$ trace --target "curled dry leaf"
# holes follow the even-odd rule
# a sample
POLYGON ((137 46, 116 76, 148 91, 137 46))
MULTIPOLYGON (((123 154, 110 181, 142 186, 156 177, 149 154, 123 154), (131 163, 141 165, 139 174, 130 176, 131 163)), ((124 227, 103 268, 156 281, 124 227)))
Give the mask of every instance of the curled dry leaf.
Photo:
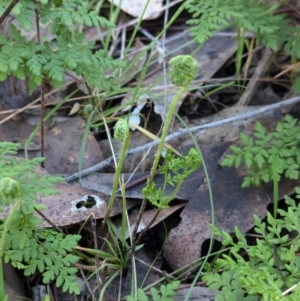
POLYGON ((68 115, 71 116, 77 114, 79 112, 80 108, 81 107, 79 103, 76 102, 73 106, 71 110, 68 115))

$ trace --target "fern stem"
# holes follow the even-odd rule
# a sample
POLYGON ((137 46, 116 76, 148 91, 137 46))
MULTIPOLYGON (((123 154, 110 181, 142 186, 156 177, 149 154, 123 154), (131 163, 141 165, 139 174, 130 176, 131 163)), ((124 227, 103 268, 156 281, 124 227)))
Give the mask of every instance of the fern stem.
MULTIPOLYGON (((151 170, 148 180, 147 185, 151 185, 155 176, 159 161, 163 148, 164 144, 172 118, 177 103, 188 87, 182 87, 177 93, 173 100, 172 101, 167 114, 165 123, 163 129, 160 141, 151 170)), ((148 199, 144 198, 141 205, 135 225, 132 233, 132 237, 133 245, 132 251, 133 253, 136 245, 136 236, 138 228, 147 204, 147 200, 148 199)), ((145 233, 144 231, 140 234, 145 233)), ((142 237, 141 235, 139 236, 142 237)))
MULTIPOLYGON (((171 102, 167 113, 160 140, 155 156, 154 160, 149 177, 147 183, 148 187, 152 185, 163 149, 168 132, 176 106, 181 97, 185 93, 196 76, 199 68, 197 61, 191 56, 185 56, 183 55, 175 57, 170 60, 171 72, 171 77, 173 84, 181 87, 178 91, 175 96, 171 102)), ((136 245, 136 236, 139 225, 146 207, 147 202, 147 198, 144 198, 141 205, 132 235, 133 246, 132 247, 132 253, 134 252, 136 245)))
POLYGON ((273 215, 275 219, 277 215, 278 206, 279 196, 279 190, 278 185, 279 187, 279 182, 277 178, 273 178, 273 215))

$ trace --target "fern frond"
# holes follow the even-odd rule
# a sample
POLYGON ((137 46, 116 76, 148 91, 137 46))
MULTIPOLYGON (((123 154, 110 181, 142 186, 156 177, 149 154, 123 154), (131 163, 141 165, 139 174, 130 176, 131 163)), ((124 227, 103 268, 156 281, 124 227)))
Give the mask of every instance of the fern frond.
POLYGON ((192 19, 186 23, 192 25, 191 33, 199 43, 202 43, 210 37, 217 31, 233 25, 239 28, 243 28, 253 32, 257 35, 258 39, 262 41, 266 46, 272 49, 276 49, 278 46, 280 41, 281 31, 287 24, 287 20, 285 14, 272 15, 279 4, 272 5, 270 1, 244 0, 213 0, 209 1, 203 0, 187 0, 185 4, 186 8, 192 15, 192 19))
POLYGON ((51 33, 55 34, 60 29, 61 25, 71 28, 76 24, 85 25, 90 27, 93 26, 105 28, 111 28, 115 25, 106 19, 98 15, 96 11, 90 10, 88 1, 74 0, 64 0, 61 6, 53 8, 52 0, 45 5, 40 8, 39 12, 41 16, 41 23, 45 24, 50 21, 54 22, 51 27, 51 33))
POLYGON ((63 82, 64 74, 67 70, 72 70, 78 75, 82 75, 85 81, 91 85, 107 91, 112 85, 112 81, 104 75, 108 70, 112 70, 124 66, 124 64, 109 57, 106 51, 102 50, 93 53, 93 43, 84 44, 84 34, 71 34, 67 28, 63 29, 56 42, 45 42, 40 45, 33 42, 27 42, 20 32, 12 24, 10 26, 11 39, 7 39, 3 36, 0 37, 0 46, 2 46, 0 53, 0 61, 4 62, 0 69, 0 78, 4 79, 10 75, 18 76, 19 78, 24 79, 26 73, 29 77, 29 85, 31 91, 41 84, 43 77, 48 78, 55 87, 59 88, 63 82))

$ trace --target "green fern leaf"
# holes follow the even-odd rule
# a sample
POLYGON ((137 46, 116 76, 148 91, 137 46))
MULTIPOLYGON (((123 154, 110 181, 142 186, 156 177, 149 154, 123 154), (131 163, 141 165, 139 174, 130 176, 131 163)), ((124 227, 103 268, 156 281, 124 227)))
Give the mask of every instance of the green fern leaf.
POLYGON ((137 292, 137 296, 139 301, 148 301, 149 299, 143 290, 139 288, 137 292))
POLYGON ((252 31, 257 35, 258 39, 264 43, 268 47, 272 49, 276 49, 281 41, 281 40, 285 40, 288 35, 284 34, 282 28, 286 28, 287 23, 285 14, 272 15, 277 6, 267 1, 246 0, 212 0, 208 2, 205 0, 188 0, 184 3, 186 8, 192 15, 192 19, 187 22, 188 24, 192 25, 191 33, 199 43, 202 43, 210 37, 216 32, 231 25, 235 25, 238 29, 243 28, 252 31))
POLYGON ((67 291, 71 294, 80 294, 80 291, 78 283, 76 281, 76 277, 74 276, 65 276, 63 277, 64 283, 62 290, 65 292, 67 291))

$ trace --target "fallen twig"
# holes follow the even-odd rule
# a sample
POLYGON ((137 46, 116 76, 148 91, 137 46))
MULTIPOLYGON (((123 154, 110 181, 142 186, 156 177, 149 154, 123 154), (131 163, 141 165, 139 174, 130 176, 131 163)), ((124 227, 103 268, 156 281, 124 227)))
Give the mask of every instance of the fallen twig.
MULTIPOLYGON (((288 106, 300 102, 300 97, 294 97, 284 101, 270 105, 268 105, 254 111, 241 114, 228 118, 197 126, 186 129, 182 129, 167 136, 165 141, 169 141, 180 136, 188 133, 215 127, 220 126, 233 122, 247 119, 256 116, 260 115, 266 112, 288 106)), ((93 172, 95 172, 103 168, 108 165, 113 161, 113 157, 110 157, 105 160, 93 166, 83 170, 79 173, 76 173, 67 177, 65 181, 70 182, 79 178, 80 176, 83 177, 93 172)), ((130 155, 135 154, 150 148, 158 145, 161 139, 155 140, 149 143, 127 151, 126 156, 130 155)), ((119 156, 117 154, 116 159, 118 160, 119 156)))

